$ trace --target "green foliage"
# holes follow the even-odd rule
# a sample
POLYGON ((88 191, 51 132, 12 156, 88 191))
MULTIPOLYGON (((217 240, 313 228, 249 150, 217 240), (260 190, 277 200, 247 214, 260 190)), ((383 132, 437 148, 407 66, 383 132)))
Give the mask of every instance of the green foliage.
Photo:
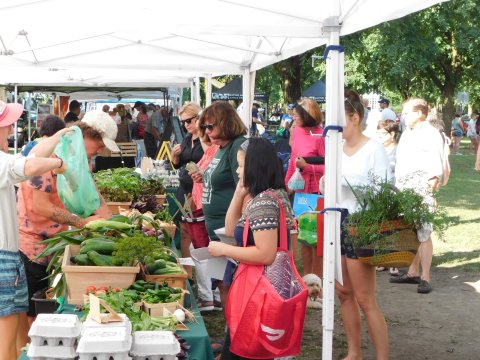
POLYGON ((165 190, 161 179, 157 177, 146 177, 142 178, 135 170, 134 168, 116 168, 100 171, 94 174, 95 181, 100 192, 106 201, 121 202, 128 202, 140 195, 159 195, 165 193, 165 190))
MULTIPOLYGON (((347 240, 351 242, 355 248, 359 248, 371 246, 380 251, 386 246, 385 242, 387 237, 385 227, 388 222, 394 220, 402 220, 405 224, 413 229, 419 228, 425 223, 432 223, 434 227, 439 234, 443 234, 449 223, 444 210, 440 207, 433 209, 427 204, 423 200, 421 196, 410 189, 399 190, 392 185, 387 181, 371 175, 369 184, 362 186, 355 187, 349 186, 361 208, 361 210, 348 216, 348 226, 356 228, 358 234, 352 235, 348 235, 347 240)), ((394 229, 389 229, 387 224, 387 231, 394 229)))

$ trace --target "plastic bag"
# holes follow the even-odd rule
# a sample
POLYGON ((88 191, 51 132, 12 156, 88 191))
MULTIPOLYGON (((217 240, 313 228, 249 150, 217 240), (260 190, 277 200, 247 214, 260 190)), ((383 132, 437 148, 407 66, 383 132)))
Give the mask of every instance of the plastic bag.
POLYGON ((317 212, 306 212, 301 214, 298 218, 298 229, 299 227, 298 241, 303 243, 309 246, 316 246, 318 241, 317 236, 317 212))
POLYGON ((303 190, 305 186, 305 181, 301 174, 299 169, 297 168, 295 172, 289 180, 288 183, 288 188, 292 190, 303 190))
POLYGON ((57 175, 57 189, 59 197, 67 209, 71 212, 84 218, 90 216, 100 205, 100 199, 89 167, 82 133, 79 127, 73 126, 73 131, 62 136, 54 152, 56 156, 62 159, 67 164, 67 169, 65 173, 57 175))

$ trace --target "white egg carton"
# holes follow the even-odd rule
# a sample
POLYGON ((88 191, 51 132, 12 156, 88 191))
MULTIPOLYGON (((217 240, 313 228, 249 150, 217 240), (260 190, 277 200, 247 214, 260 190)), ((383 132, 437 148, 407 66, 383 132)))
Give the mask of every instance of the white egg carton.
POLYGON ((59 359, 64 359, 66 360, 75 359, 77 355, 74 347, 60 346, 36 346, 31 344, 28 349, 27 355, 30 360, 36 360, 59 359))
POLYGON ((82 326, 77 316, 73 314, 39 314, 32 325, 28 334, 31 339, 31 343, 36 346, 63 346, 70 347, 74 345, 76 338, 80 335, 82 326))
MULTIPOLYGON (((90 315, 87 318, 83 324, 82 332, 82 336, 86 330, 86 329, 93 328, 99 328, 112 327, 125 328, 127 333, 127 334, 131 334, 132 330, 132 326, 131 323, 128 318, 125 314, 117 314, 121 316, 123 320, 124 321, 104 323, 99 323, 91 318, 90 315)), ((109 315, 110 314, 100 314, 101 317, 105 317, 109 315)))
POLYGON ((100 328, 89 328, 84 331, 78 345, 77 349, 78 355, 87 354, 119 354, 128 353, 131 347, 132 341, 132 336, 122 327, 102 327, 100 328))
POLYGON ((171 331, 136 331, 133 336, 133 345, 130 353, 134 360, 175 360, 177 355, 180 351, 180 344, 171 331))
POLYGON ((92 354, 79 354, 79 360, 132 360, 132 358, 128 355, 128 351, 124 353, 112 353, 92 354))

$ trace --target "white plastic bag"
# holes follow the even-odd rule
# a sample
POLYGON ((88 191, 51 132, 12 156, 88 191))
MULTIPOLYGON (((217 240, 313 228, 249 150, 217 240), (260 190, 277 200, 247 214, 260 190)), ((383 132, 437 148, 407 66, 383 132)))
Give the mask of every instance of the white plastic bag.
POLYGON ((289 180, 288 183, 288 188, 292 190, 303 190, 305 187, 305 181, 301 174, 299 169, 297 168, 295 172, 289 180))

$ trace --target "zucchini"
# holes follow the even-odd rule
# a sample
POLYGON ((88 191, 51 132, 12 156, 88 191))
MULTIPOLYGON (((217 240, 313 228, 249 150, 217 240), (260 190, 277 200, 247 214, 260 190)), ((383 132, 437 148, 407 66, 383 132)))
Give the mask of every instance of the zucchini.
POLYGON ((108 255, 102 255, 95 251, 89 251, 88 253, 88 257, 90 261, 92 261, 94 265, 99 266, 113 266, 113 257, 108 255))
POLYGON ((154 262, 155 267, 154 270, 161 269, 165 268, 167 265, 166 261, 162 259, 159 259, 154 262))
POLYGON ((151 263, 146 265, 146 269, 148 274, 154 274, 152 273, 156 270, 156 266, 155 263, 151 263))
POLYGON ((94 238, 83 241, 80 250, 80 254, 87 254, 91 251, 95 251, 101 254, 107 255, 111 255, 116 248, 116 243, 110 240, 102 238, 94 238))

